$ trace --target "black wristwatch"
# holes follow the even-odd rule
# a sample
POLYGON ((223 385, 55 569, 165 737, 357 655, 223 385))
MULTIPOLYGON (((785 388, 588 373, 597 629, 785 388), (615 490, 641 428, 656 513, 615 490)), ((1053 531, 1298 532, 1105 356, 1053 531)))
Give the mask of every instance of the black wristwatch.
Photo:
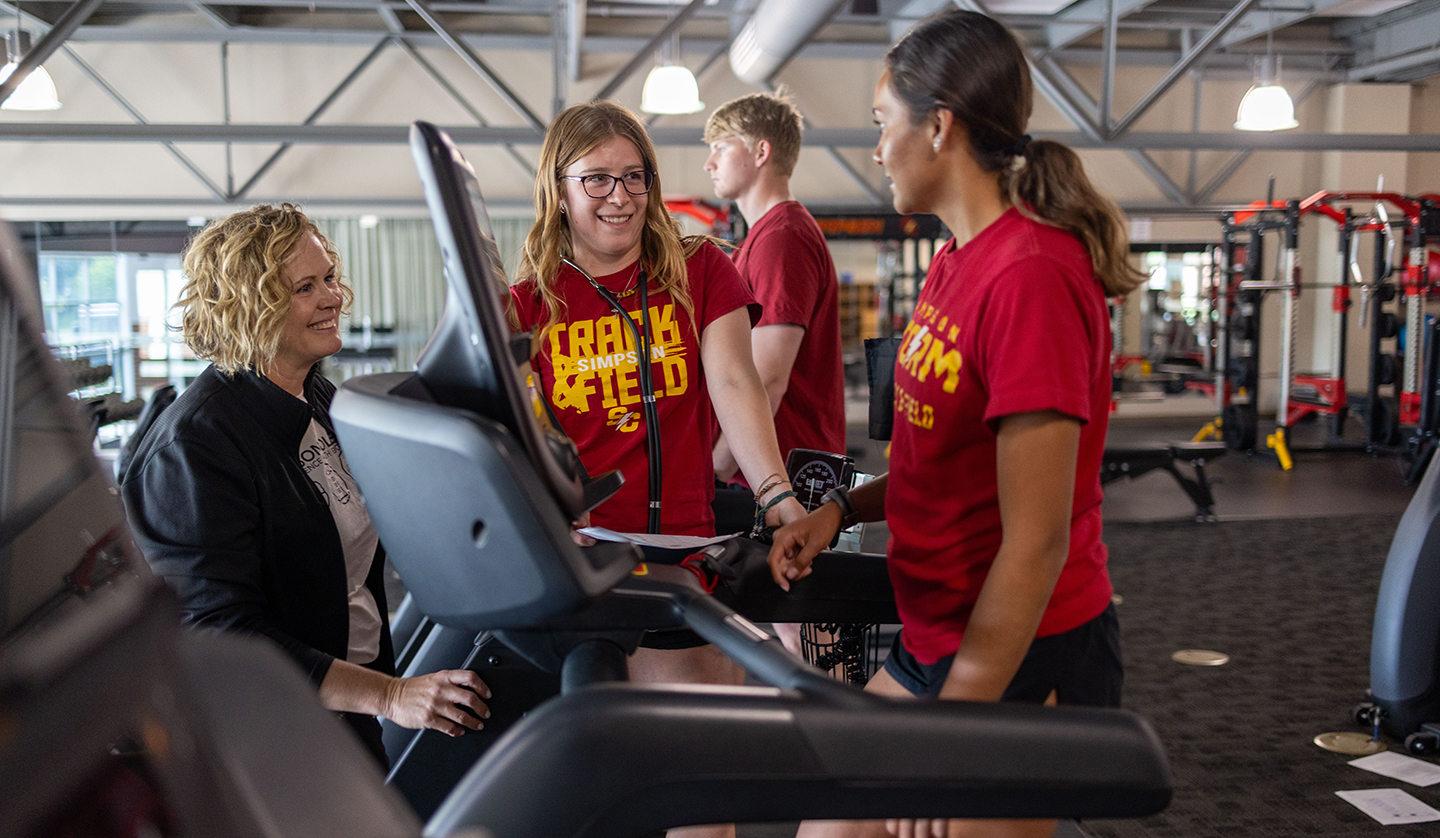
POLYGON ((826 503, 833 502, 839 507, 842 513, 841 529, 847 529, 859 523, 859 514, 855 508, 849 494, 848 487, 838 486, 822 496, 821 501, 822 506, 826 503))

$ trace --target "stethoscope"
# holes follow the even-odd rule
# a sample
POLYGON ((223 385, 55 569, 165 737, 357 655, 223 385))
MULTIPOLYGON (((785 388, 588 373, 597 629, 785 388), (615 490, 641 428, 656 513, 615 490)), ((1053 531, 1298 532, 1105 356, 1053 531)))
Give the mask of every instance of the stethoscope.
POLYGON ((646 431, 649 484, 648 533, 660 534, 662 484, 660 428, 652 375, 651 336, 649 322, 647 276, 642 266, 637 278, 640 300, 641 324, 638 329, 628 310, 623 307, 613 292, 599 284, 593 277, 568 258, 562 258, 562 262, 582 275, 621 318, 627 326, 636 345, 641 351, 637 356, 637 365, 642 393, 642 401, 646 431))

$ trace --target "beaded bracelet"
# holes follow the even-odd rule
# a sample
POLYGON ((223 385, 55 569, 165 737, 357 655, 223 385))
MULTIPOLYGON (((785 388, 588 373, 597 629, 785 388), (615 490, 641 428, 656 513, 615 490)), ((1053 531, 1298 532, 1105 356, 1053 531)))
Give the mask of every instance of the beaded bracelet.
POLYGON ((762 506, 757 504, 754 525, 752 532, 757 533, 765 530, 765 514, 768 510, 787 498, 792 498, 796 497, 796 493, 792 490, 787 490, 778 494, 767 503, 762 506))
POLYGON ((781 483, 787 482, 785 477, 778 473, 773 473, 768 476, 762 482, 760 489, 755 494, 755 499, 758 504, 762 497, 769 491, 781 483))

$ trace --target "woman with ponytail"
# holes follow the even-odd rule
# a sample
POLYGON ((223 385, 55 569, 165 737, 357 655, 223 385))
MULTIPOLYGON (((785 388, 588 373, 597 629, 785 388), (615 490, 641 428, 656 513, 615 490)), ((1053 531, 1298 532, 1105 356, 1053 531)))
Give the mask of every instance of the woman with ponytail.
MULTIPOLYGON (((889 473, 848 494, 842 491, 804 520, 778 531, 769 559, 776 582, 783 587, 809 573, 812 560, 841 526, 884 518, 892 532, 886 555, 903 625, 884 667, 866 688, 887 696, 1118 706, 1123 675, 1101 524, 1100 468, 1111 396, 1108 296, 1126 293, 1143 279, 1128 263, 1124 220, 1116 205, 1096 192, 1073 150, 1026 134, 1033 94, 1025 58, 1013 34, 983 14, 952 10, 923 21, 889 51, 872 109, 881 133, 874 157, 888 175, 897 212, 937 214, 955 236, 935 256, 896 357, 894 433, 889 473)), ((856 835, 1051 835, 1054 821, 807 823, 801 835, 856 835)))

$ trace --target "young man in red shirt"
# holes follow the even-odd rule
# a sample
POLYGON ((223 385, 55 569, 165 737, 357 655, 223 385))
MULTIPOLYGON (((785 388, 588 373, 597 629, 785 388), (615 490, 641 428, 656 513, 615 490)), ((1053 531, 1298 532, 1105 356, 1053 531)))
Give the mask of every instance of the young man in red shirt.
MULTIPOLYGON (((764 311, 751 333, 752 354, 770 400, 782 457, 795 447, 845 453, 845 422, 836 271, 823 234, 812 216, 790 193, 790 180, 801 148, 802 116, 787 97, 758 92, 728 102, 709 116, 703 137, 712 150, 705 164, 718 198, 736 203, 750 230, 733 259, 764 311)), ((737 466, 723 434, 712 452, 716 476, 726 482, 736 477, 737 466)))

